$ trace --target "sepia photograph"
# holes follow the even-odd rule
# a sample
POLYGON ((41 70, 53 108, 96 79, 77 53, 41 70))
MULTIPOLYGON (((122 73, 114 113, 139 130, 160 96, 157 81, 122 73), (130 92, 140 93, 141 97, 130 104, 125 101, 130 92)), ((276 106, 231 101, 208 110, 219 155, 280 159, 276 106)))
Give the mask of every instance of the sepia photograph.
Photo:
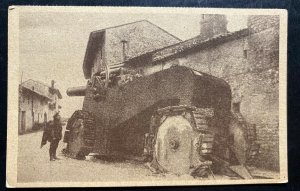
POLYGON ((99 7, 11 6, 9 10, 8 51, 8 62, 7 183, 8 187, 104 187, 129 186, 209 185, 279 183, 287 183, 287 124, 286 120, 287 52, 287 11, 278 9, 221 9, 203 8, 99 7))

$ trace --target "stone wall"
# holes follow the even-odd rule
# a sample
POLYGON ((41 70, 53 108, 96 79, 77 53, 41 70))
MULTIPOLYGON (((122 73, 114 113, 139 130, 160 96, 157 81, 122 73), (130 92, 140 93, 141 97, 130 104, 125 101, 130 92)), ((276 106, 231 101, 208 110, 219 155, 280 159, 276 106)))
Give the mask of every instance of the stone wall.
POLYGON ((110 65, 119 64, 124 61, 123 45, 125 49, 126 58, 128 59, 144 54, 148 52, 174 44, 180 42, 180 40, 153 24, 147 21, 142 21, 110 29, 106 29, 105 50, 105 62, 110 65), (125 43, 125 45, 122 44, 125 43))
POLYGON ((249 34, 231 41, 216 45, 212 47, 203 49, 185 54, 181 57, 166 61, 166 65, 173 64, 181 64, 195 69, 224 79, 230 84, 232 91, 234 103, 240 103, 240 108, 241 112, 248 122, 256 124, 257 128, 258 140, 261 146, 261 152, 257 161, 256 166, 274 170, 279 170, 279 156, 278 121, 279 123, 278 108, 279 97, 278 82, 279 75, 278 66, 278 49, 279 45, 278 26, 279 21, 276 16, 250 16, 248 22, 249 34))
POLYGON ((250 96, 246 103, 252 111, 250 112, 244 111, 252 123, 256 122, 259 142, 261 146, 260 160, 258 164, 263 167, 270 167, 268 168, 279 170, 279 113, 279 55, 279 16, 250 16, 248 20, 248 26, 250 33, 248 40, 250 73, 251 75, 257 82, 253 81, 253 86, 256 91, 254 95, 250 96))

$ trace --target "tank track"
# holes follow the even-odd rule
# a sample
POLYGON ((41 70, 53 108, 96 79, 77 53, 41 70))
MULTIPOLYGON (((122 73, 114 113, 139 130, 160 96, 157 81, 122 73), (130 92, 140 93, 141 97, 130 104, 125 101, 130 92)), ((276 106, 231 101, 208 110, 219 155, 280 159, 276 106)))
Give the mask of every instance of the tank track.
POLYGON ((259 152, 260 146, 257 142, 256 126, 253 124, 251 124, 247 123, 243 116, 242 117, 241 113, 233 113, 234 120, 235 118, 243 128, 245 130, 247 142, 248 142, 248 148, 246 152, 246 164, 249 165, 254 165, 257 160, 259 152))
MULTIPOLYGON (((192 106, 182 105, 177 106, 170 106, 163 108, 158 109, 154 114, 151 119, 150 124, 150 132, 146 134, 145 139, 144 155, 148 158, 147 162, 150 162, 149 168, 153 171, 162 173, 166 172, 164 168, 160 166, 155 157, 153 157, 156 138, 157 132, 160 125, 170 116, 181 115, 188 120, 191 124, 199 133, 199 143, 201 142, 201 145, 199 145, 199 154, 203 157, 209 156, 212 152, 212 147, 214 139, 213 134, 206 128, 208 127, 207 122, 205 118, 213 116, 213 110, 210 108, 199 108, 192 106), (209 145, 211 146, 202 148, 202 144, 209 145)), ((204 172, 208 171, 204 169, 210 169, 212 164, 210 160, 206 160, 192 172, 191 170, 191 175, 200 176, 201 178, 202 174, 198 171, 204 172)))
MULTIPOLYGON (((145 142, 144 155, 148 156, 148 162, 154 159, 153 158, 154 149, 157 131, 159 126, 163 123, 167 116, 178 115, 183 115, 187 119, 193 124, 194 128, 199 131, 200 135, 201 143, 205 143, 205 145, 213 145, 215 140, 214 139, 214 135, 210 131, 206 119, 208 117, 212 117, 215 113, 209 108, 198 108, 191 106, 171 106, 163 108, 157 110, 152 117, 150 123, 150 132, 146 134, 145 138, 145 142)), ((259 152, 259 144, 257 144, 256 128, 255 125, 250 124, 246 122, 246 121, 240 113, 233 113, 233 118, 239 122, 239 123, 245 131, 246 139, 248 144, 246 152, 246 165, 253 165, 257 159, 259 152)), ((209 159, 213 154, 212 147, 203 148, 199 147, 199 152, 202 157, 209 159)), ((161 172, 165 172, 158 164, 152 161, 152 166, 156 171, 161 172)), ((207 166, 210 168, 211 164, 207 166)))
POLYGON ((72 132, 72 128, 74 128, 74 122, 79 119, 83 119, 83 145, 82 145, 77 153, 72 153, 74 152, 70 151, 68 146, 67 145, 66 153, 68 157, 74 158, 81 159, 88 155, 93 149, 95 145, 96 139, 96 135, 95 118, 89 112, 80 110, 78 110, 73 113, 72 117, 68 120, 68 123, 66 129, 72 132))
POLYGON ((209 130, 208 125, 207 118, 213 117, 214 113, 212 109, 206 108, 208 109, 198 108, 192 111, 194 121, 194 125, 197 130, 201 132, 200 138, 201 140, 200 141, 201 143, 206 145, 207 147, 204 148, 200 147, 199 150, 201 155, 203 156, 207 156, 212 154, 212 146, 214 143, 214 136, 209 130))

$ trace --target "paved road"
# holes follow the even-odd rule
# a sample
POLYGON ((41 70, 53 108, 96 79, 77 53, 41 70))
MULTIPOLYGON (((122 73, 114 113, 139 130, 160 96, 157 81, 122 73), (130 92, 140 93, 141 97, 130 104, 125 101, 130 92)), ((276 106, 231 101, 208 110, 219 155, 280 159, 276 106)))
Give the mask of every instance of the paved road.
MULTIPOLYGON (((72 181, 81 182, 98 181, 96 182, 105 181, 137 181, 144 180, 148 181, 167 180, 191 180, 194 178, 188 175, 179 177, 172 175, 164 175, 166 176, 152 174, 152 173, 144 164, 136 163, 131 161, 113 162, 109 162, 100 160, 90 157, 85 161, 81 161, 64 157, 60 152, 65 146, 63 142, 60 142, 58 150, 58 156, 62 160, 51 162, 49 160, 49 156, 48 151, 49 147, 49 143, 40 149, 40 144, 42 136, 42 132, 28 134, 19 136, 18 145, 19 143, 18 158, 18 182, 59 182, 72 181)), ((217 179, 229 179, 229 177, 222 176, 217 179)))

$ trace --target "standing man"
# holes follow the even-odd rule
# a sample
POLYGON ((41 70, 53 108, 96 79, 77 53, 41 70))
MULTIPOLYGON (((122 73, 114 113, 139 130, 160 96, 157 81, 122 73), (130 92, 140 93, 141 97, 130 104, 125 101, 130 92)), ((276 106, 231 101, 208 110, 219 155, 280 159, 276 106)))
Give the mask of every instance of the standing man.
POLYGON ((50 161, 60 160, 59 159, 56 155, 56 152, 59 142, 62 138, 62 131, 61 116, 57 112, 53 117, 53 122, 50 126, 50 138, 49 136, 50 146, 49 153, 50 157, 50 161))

